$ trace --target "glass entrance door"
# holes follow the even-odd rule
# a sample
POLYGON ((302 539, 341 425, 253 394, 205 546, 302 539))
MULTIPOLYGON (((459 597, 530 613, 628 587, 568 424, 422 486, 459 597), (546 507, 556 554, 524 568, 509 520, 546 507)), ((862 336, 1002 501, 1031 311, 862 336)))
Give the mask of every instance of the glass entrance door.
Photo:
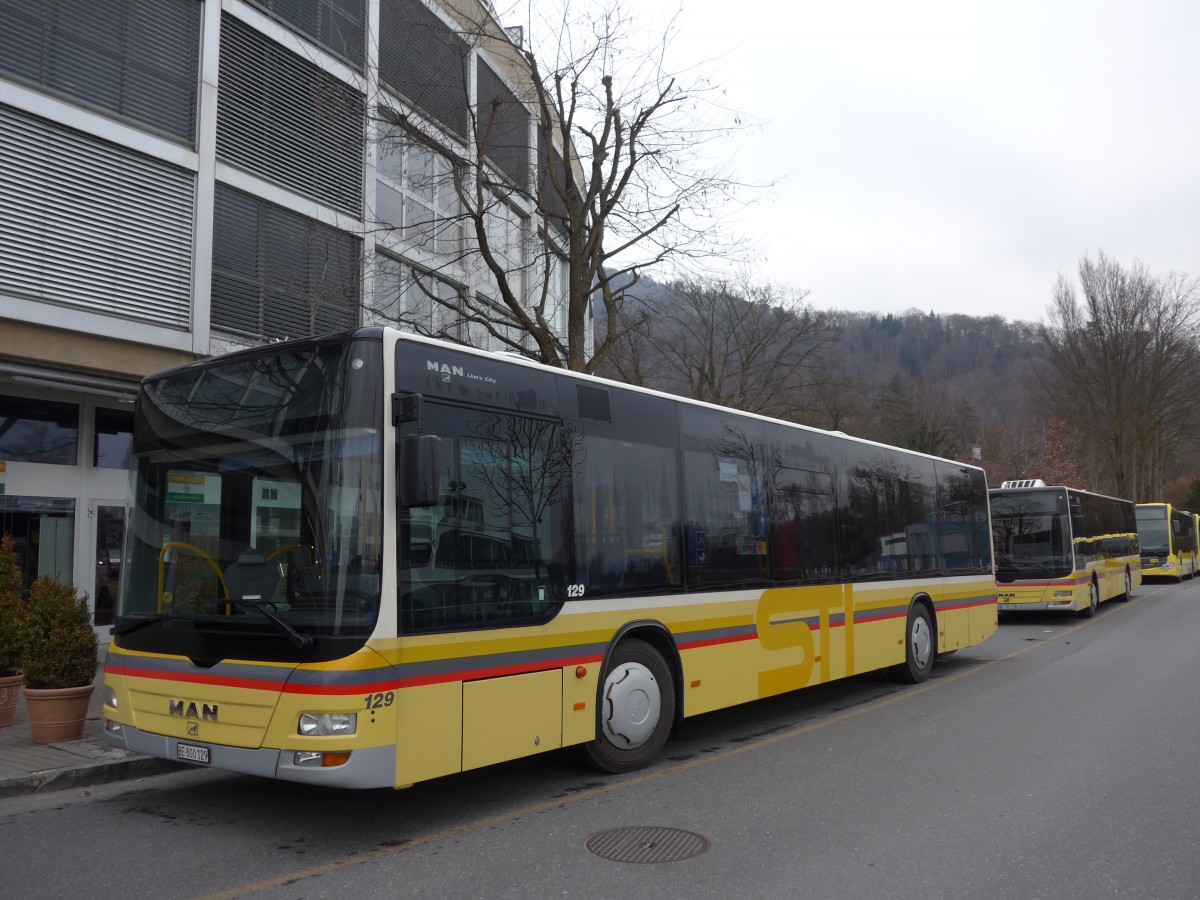
POLYGON ((121 575, 122 550, 125 510, 124 502, 115 500, 93 500, 91 505, 89 518, 92 526, 92 539, 90 543, 94 550, 93 583, 89 586, 93 605, 93 622, 102 641, 108 641, 108 630, 113 622, 121 575))

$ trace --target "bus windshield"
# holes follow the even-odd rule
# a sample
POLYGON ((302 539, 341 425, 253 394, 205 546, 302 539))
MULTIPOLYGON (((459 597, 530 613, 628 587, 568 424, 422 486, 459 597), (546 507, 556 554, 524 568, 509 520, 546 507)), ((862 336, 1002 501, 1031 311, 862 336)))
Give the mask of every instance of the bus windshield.
POLYGON ((1064 491, 1009 491, 991 497, 991 519, 998 580, 1011 581, 1016 578, 1062 577, 1071 573, 1074 568, 1071 525, 1064 491))
POLYGON ((131 495, 125 543, 126 569, 113 637, 120 646, 214 661, 227 658, 306 661, 342 657, 371 633, 379 610, 382 449, 381 342, 348 338, 243 354, 174 371, 142 385, 135 420, 131 495))
POLYGON ((1167 555, 1171 553, 1171 542, 1167 521, 1166 508, 1161 506, 1155 507, 1140 507, 1136 508, 1137 528, 1142 553, 1148 555, 1167 555))

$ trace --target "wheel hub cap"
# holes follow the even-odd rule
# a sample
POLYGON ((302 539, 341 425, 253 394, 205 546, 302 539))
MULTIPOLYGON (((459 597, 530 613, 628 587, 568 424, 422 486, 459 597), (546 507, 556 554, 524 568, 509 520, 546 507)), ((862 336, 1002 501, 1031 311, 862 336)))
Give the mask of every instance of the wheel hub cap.
POLYGON ((915 618, 911 638, 912 650, 914 661, 920 668, 925 668, 928 664, 932 654, 932 636, 926 621, 922 618, 915 618))
POLYGON ((623 663, 611 672, 606 681, 604 696, 604 729, 615 745, 635 749, 650 738, 659 720, 661 708, 659 685, 649 669, 639 663, 623 663))

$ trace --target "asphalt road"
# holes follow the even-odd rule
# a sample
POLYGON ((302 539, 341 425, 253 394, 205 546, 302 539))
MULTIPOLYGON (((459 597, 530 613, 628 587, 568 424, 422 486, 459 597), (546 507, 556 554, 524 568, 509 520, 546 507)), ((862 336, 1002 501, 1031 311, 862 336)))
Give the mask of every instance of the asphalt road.
POLYGON ((432 782, 402 792, 338 792, 198 770, 90 789, 0 800, 1 897, 197 897, 685 898, 716 897, 1009 898, 1200 897, 1200 582, 1142 586, 1130 603, 1106 603, 1092 621, 1051 614, 1007 619, 989 642, 941 661, 925 686, 899 686, 875 674, 689 721, 653 769, 616 779, 583 771, 561 753, 432 782), (588 838, 612 828, 662 861, 645 864, 609 860, 588 850, 588 838))

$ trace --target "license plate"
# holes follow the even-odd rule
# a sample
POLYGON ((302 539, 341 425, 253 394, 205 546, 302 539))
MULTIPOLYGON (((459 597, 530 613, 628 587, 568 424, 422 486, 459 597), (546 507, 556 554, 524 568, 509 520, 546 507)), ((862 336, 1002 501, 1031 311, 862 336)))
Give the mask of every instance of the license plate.
POLYGON ((207 747, 178 743, 177 746, 177 757, 182 760, 195 763, 210 764, 210 749, 207 747))

